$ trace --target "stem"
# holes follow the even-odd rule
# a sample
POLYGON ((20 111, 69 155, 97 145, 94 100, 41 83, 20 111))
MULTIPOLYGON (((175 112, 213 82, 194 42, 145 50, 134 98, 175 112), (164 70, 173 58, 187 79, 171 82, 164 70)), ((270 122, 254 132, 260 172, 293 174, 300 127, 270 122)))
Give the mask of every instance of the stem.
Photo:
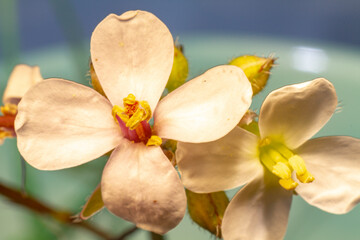
POLYGON ((26 165, 25 161, 22 156, 20 156, 21 166, 21 193, 24 195, 28 194, 26 192, 26 165))
POLYGON ((162 235, 156 234, 158 233, 150 232, 151 236, 151 240, 165 240, 165 237, 162 235))
POLYGON ((111 239, 109 235, 101 230, 85 222, 74 222, 73 214, 69 212, 55 210, 44 204, 32 197, 27 195, 24 195, 20 192, 16 190, 6 186, 0 183, 0 194, 6 197, 16 204, 20 205, 29 209, 37 213, 44 215, 50 215, 59 222, 67 224, 86 229, 97 235, 103 239, 111 239))
POLYGON ((130 228, 119 236, 120 237, 115 238, 115 240, 125 240, 127 236, 131 235, 131 234, 139 229, 139 228, 136 227, 136 226, 132 226, 134 227, 130 228))

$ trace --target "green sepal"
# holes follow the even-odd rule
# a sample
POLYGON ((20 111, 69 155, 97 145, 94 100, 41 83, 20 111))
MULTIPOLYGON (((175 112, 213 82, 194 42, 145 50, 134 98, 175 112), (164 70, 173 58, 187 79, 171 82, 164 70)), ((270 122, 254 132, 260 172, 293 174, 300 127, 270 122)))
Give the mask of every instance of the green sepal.
POLYGON ((176 45, 175 43, 174 54, 174 60, 170 76, 169 77, 166 87, 167 88, 169 94, 171 92, 183 84, 184 84, 188 76, 189 70, 188 66, 188 62, 184 54, 183 53, 183 49, 182 45, 176 45))
POLYGON ((104 203, 102 199, 101 192, 101 188, 100 184, 99 184, 88 199, 80 214, 80 218, 83 220, 85 220, 91 217, 98 212, 104 208, 104 203))
POLYGON ((219 238, 221 238, 221 225, 225 210, 229 202, 229 200, 224 191, 204 194, 195 193, 187 189, 186 190, 188 209, 189 214, 192 220, 200 226, 219 238))

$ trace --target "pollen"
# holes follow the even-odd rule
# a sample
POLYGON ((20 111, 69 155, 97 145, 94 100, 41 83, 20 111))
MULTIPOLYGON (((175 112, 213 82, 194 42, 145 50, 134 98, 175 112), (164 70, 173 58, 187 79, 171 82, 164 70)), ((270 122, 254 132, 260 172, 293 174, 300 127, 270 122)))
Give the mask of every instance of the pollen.
POLYGON ((1 111, 3 115, 16 115, 17 113, 17 105, 13 104, 8 104, 10 103, 6 104, 5 105, 0 107, 0 111, 1 111))
POLYGON ((161 145, 162 139, 157 136, 152 134, 152 130, 149 121, 151 119, 152 113, 150 106, 147 101, 137 101, 135 96, 133 94, 129 94, 126 98, 123 99, 123 107, 115 105, 112 110, 112 115, 114 119, 119 125, 123 133, 124 137, 136 143, 142 142, 148 146, 156 146, 161 145))
POLYGON ((293 172, 296 172, 296 178, 302 183, 311 183, 315 179, 313 175, 307 170, 304 160, 298 155, 293 152, 283 144, 277 141, 273 141, 273 140, 269 138, 264 138, 259 144, 260 159, 262 163, 268 170, 279 178, 279 184, 284 188, 288 190, 292 190, 297 187, 298 183, 293 180, 292 175, 293 172))

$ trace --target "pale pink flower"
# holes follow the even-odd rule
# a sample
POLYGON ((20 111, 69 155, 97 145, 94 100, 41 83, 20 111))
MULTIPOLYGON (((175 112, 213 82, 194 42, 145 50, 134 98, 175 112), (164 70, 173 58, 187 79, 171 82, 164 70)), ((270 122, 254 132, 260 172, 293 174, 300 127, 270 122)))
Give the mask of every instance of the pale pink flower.
POLYGON ((183 187, 176 171, 159 146, 162 138, 195 143, 213 141, 225 135, 232 130, 250 105, 252 93, 250 84, 241 69, 233 66, 219 66, 188 82, 159 101, 170 74, 173 62, 174 46, 173 39, 167 27, 151 13, 140 11, 130 11, 119 16, 112 14, 105 18, 94 30, 91 40, 91 57, 94 68, 107 98, 90 88, 62 79, 48 79, 38 84, 27 93, 19 104, 19 111, 15 124, 16 132, 18 136, 18 147, 25 160, 34 167, 44 170, 53 170, 73 167, 95 159, 114 149, 103 171, 101 182, 102 197, 106 207, 114 214, 134 223, 141 228, 162 234, 176 226, 184 216, 186 205, 186 199, 183 187), (148 122, 153 115, 154 119, 153 129, 148 122))
POLYGON ((290 207, 294 191, 310 204, 328 212, 339 214, 349 212, 360 200, 360 140, 352 137, 341 136, 322 137, 308 140, 325 125, 335 111, 337 104, 337 97, 333 85, 325 79, 316 79, 305 83, 286 86, 274 91, 266 98, 260 110, 259 121, 260 137, 241 128, 237 127, 223 138, 209 143, 195 144, 179 143, 177 148, 176 157, 184 185, 192 191, 204 193, 230 189, 246 184, 234 197, 225 211, 222 227, 222 233, 225 240, 277 240, 283 238, 286 231, 290 207))

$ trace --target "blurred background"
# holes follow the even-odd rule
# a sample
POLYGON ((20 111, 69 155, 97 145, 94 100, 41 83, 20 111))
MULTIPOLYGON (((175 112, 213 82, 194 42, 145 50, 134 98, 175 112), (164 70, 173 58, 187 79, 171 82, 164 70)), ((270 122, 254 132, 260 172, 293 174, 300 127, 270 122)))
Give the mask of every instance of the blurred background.
MULTIPOLYGON (((194 1, 132 0, 127 1, 117 0, 98 1, 94 0, 0 0, 0 91, 4 90, 10 72, 15 65, 21 63, 40 66, 43 77, 59 77, 73 80, 85 84, 89 84, 88 72, 89 50, 89 43, 92 31, 103 18, 110 13, 120 14, 128 10, 140 9, 152 12, 166 24, 174 36, 184 45, 190 68, 190 78, 198 75, 213 66, 226 63, 234 57, 244 54, 256 54, 264 57, 274 53, 279 65, 274 69, 268 85, 263 92, 254 98, 253 109, 258 110, 263 100, 270 91, 285 85, 310 80, 317 77, 325 77, 334 83, 338 93, 340 110, 317 136, 334 135, 348 135, 360 138, 360 111, 358 94, 360 90, 360 0, 314 0, 310 1, 274 0, 263 1, 255 0, 194 1)), ((74 212, 79 212, 86 199, 99 182, 106 159, 100 159, 72 169, 50 172, 41 172, 27 165, 27 188, 28 192, 53 207, 74 212)), ((356 208, 348 214, 339 216, 326 213, 308 205, 299 197, 294 197, 286 239, 336 239, 353 240, 360 239, 360 207, 356 208)), ((87 231, 60 224, 48 218, 41 217, 0 197, 0 239, 99 239, 87 231)), ((16 139, 7 140, 0 148, 0 181, 14 187, 19 187, 21 182, 20 156, 16 149, 16 139)), ((214 239, 211 235, 191 222, 187 214, 182 223, 166 235, 166 239, 214 239)), ((105 210, 89 221, 105 231, 117 235, 132 225, 113 216, 105 210)), ((138 231, 127 239, 150 239, 145 231, 138 231)))

